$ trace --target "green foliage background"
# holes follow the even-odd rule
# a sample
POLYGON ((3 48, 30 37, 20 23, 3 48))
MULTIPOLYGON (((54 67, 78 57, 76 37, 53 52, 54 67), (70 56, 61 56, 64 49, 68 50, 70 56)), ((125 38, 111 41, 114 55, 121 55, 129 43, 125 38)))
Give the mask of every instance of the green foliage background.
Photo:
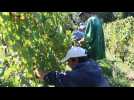
POLYGON ((134 17, 130 16, 124 19, 119 19, 110 23, 105 24, 104 26, 105 40, 106 44, 106 48, 107 60, 106 59, 105 64, 108 64, 110 68, 109 69, 109 70, 106 70, 106 72, 110 70, 111 71, 109 78, 111 77, 112 79, 110 80, 113 87, 114 86, 133 86, 133 81, 131 80, 130 82, 130 79, 134 77, 134 75, 132 74, 134 70, 133 64, 134 64, 134 30, 134 17), (131 72, 131 76, 130 78, 130 74, 131 72))
POLYGON ((29 12, 31 13, 23 12, 18 13, 20 12, 15 13, 15 12, 10 13, 6 12, 2 12, 4 13, 0 13, 0 37, 1 41, 0 49, 2 53, 1 53, 0 57, 3 61, 3 65, 1 65, 1 70, 4 72, 1 72, 1 79, 2 85, 6 86, 6 84, 2 82, 7 82, 7 86, 36 86, 40 83, 37 79, 36 81, 34 74, 33 76, 33 68, 36 67, 44 69, 48 71, 57 70, 62 70, 66 69, 63 66, 65 65, 61 65, 59 61, 62 59, 69 44, 70 39, 71 31, 67 30, 66 24, 68 24, 71 22, 69 18, 67 13, 56 12, 56 13, 52 12, 46 13, 48 12, 29 12))

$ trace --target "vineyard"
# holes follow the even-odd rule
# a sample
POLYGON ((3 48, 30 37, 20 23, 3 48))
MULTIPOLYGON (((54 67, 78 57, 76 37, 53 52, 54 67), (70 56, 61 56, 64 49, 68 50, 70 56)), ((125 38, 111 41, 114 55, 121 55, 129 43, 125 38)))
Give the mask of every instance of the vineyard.
MULTIPOLYGON (((70 12, 12 12, 1 12, 0 15, 0 73, 0 87, 37 87, 48 86, 48 84, 37 79, 36 78, 33 72, 33 68, 40 68, 47 71, 63 71, 70 70, 66 64, 61 64, 60 61, 64 56, 68 48, 71 43, 71 39, 72 29, 76 29, 77 25, 73 23, 69 16, 70 16, 70 12)), ((134 78, 134 48, 134 17, 128 16, 127 18, 119 19, 113 21, 108 23, 104 23, 104 27, 106 50, 106 59, 100 60, 102 61, 97 61, 101 66, 106 77, 108 77, 111 86, 117 87, 126 86, 130 87, 134 86, 133 80, 134 78)))
POLYGON ((105 38, 107 53, 106 51, 108 61, 111 65, 111 69, 112 69, 111 73, 112 79, 112 85, 117 86, 133 86, 134 73, 133 75, 134 69, 133 65, 134 63, 134 50, 133 52, 134 46, 134 25, 134 17, 130 16, 124 19, 117 20, 113 22, 106 24, 104 24, 105 38))

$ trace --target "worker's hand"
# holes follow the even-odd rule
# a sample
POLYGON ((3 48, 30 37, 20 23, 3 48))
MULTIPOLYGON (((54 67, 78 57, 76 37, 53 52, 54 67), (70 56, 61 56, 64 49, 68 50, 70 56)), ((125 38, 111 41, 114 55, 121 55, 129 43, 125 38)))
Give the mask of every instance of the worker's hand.
POLYGON ((81 45, 79 46, 82 46, 84 42, 84 38, 82 38, 77 42, 81 45))
POLYGON ((38 69, 34 69, 34 73, 37 78, 41 80, 44 80, 45 75, 46 77, 47 72, 42 71, 44 70, 38 69))
POLYGON ((84 38, 82 38, 78 41, 81 43, 84 42, 84 38))

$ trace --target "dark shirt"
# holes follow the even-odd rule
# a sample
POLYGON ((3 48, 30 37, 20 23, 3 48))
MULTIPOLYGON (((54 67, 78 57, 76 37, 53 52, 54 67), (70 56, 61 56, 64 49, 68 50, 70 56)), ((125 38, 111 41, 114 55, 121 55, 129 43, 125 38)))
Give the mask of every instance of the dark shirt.
POLYGON ((47 76, 43 79, 46 81, 51 85, 55 85, 57 87, 107 87, 108 85, 108 84, 107 80, 103 77, 101 69, 95 62, 91 61, 88 61, 81 63, 77 65, 76 65, 74 69, 72 69, 72 71, 64 73, 55 71, 56 72, 51 72, 47 74, 47 76))

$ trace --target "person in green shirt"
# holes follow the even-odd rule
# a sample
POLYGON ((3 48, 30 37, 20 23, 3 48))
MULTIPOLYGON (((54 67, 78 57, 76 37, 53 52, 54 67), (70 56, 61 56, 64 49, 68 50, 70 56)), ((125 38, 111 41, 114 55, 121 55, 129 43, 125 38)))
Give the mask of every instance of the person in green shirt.
POLYGON ((83 43, 82 47, 86 49, 88 50, 86 51, 88 51, 90 55, 89 55, 92 59, 97 60, 99 60, 105 58, 105 47, 104 34, 103 30, 102 21, 94 12, 89 13, 91 14, 84 12, 83 12, 79 14, 80 19, 84 22, 86 27, 84 31, 85 31, 84 43, 83 43))

